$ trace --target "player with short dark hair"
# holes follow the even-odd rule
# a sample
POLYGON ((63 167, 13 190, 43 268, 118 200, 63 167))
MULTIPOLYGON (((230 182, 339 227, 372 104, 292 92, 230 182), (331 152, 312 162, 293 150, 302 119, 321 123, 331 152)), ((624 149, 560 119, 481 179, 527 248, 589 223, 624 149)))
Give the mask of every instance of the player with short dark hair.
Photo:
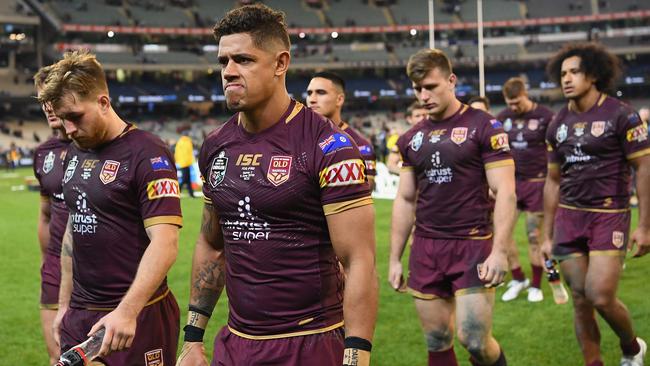
MULTIPOLYGON (((33 169, 40 186, 40 194, 41 198, 37 231, 42 255, 41 276, 41 319, 45 341, 50 359, 50 364, 54 364, 58 359, 60 353, 53 336, 52 327, 58 308, 58 299, 61 276, 60 262, 61 242, 65 229, 68 217, 68 210, 64 202, 61 182, 63 177, 64 169, 63 163, 71 140, 66 136, 61 119, 57 117, 50 104, 41 104, 49 126, 53 132, 53 136, 35 149, 33 169)), ((34 77, 37 94, 40 92, 51 68, 47 66, 40 69, 34 77)))
POLYGON ((73 141, 66 154, 62 184, 65 202, 70 213, 62 242, 59 308, 54 324, 55 335, 63 352, 84 340, 102 327, 106 332, 96 361, 109 365, 168 363, 175 359, 180 320, 178 306, 166 283, 166 275, 177 256, 178 230, 181 225, 180 196, 173 159, 165 144, 152 134, 139 130, 119 117, 111 106, 103 68, 93 54, 83 51, 67 52, 63 59, 52 65, 38 97, 41 103, 52 107, 57 117, 61 118, 66 133, 73 141))
POLYGON ((396 291, 406 287, 413 296, 427 343, 430 365, 457 365, 453 344, 455 330, 461 344, 469 351, 472 365, 507 365, 504 353, 491 333, 495 286, 501 283, 507 270, 507 255, 515 219, 515 202, 514 163, 510 154, 507 135, 499 123, 488 114, 461 103, 455 96, 456 76, 446 55, 440 50, 424 49, 411 56, 406 69, 419 102, 427 110, 429 118, 419 122, 400 138, 397 144, 403 160, 397 196, 393 206, 389 271, 389 282, 396 291), (401 257, 415 221, 415 228, 409 262, 409 278, 405 287, 403 283, 401 257), (494 227, 491 218, 492 205, 488 199, 488 188, 495 192, 494 227))
POLYGON ((205 181, 203 188, 205 199, 201 229, 194 252, 188 322, 178 366, 206 365, 203 342, 205 326, 225 285, 229 302, 228 324, 215 336, 213 365, 369 365, 377 306, 377 285, 375 268, 374 213, 362 158, 356 145, 330 121, 289 97, 285 79, 290 61, 290 47, 283 13, 259 4, 231 10, 215 27, 213 32, 219 44, 218 57, 227 107, 237 113, 221 127, 210 134, 201 147, 199 166, 205 181), (344 267, 345 287, 339 267, 339 260, 344 267))
POLYGON ((594 313, 598 312, 618 337, 623 355, 620 365, 625 366, 641 366, 648 346, 634 331, 629 312, 616 295, 626 249, 631 250, 635 243, 634 257, 645 255, 650 249, 650 147, 648 142, 647 127, 631 107, 605 94, 620 73, 620 60, 602 46, 594 43, 575 43, 566 45, 551 59, 547 67, 549 77, 559 84, 568 103, 557 115, 547 130, 548 170, 544 191, 544 239, 542 250, 544 254, 560 260, 561 269, 572 292, 575 330, 586 366, 603 366, 600 348, 600 334, 594 313), (639 202, 638 226, 629 238, 630 223, 629 190, 631 175, 630 166, 635 167, 639 202))
MULTIPOLYGON (((427 118, 427 110, 421 107, 418 101, 414 101, 414 102, 410 104, 406 111, 406 120, 409 126, 413 126, 414 125, 422 120, 427 118)), ((390 151, 388 157, 386 161, 386 165, 390 173, 398 175, 400 172, 401 164, 402 164, 400 155, 397 146, 393 146, 390 151)))
MULTIPOLYGON (((542 222, 543 204, 543 190, 546 172, 545 138, 546 130, 553 116, 553 112, 549 109, 534 102, 529 98, 525 82, 522 78, 514 77, 507 80, 502 89, 507 107, 497 115, 497 119, 503 124, 503 128, 508 134, 511 150, 515 163, 515 169, 517 204, 518 211, 526 212, 526 229, 528 240, 528 252, 532 270, 532 282, 526 279, 519 262, 519 256, 516 250, 509 254, 509 262, 513 279, 508 284, 508 288, 502 296, 503 301, 512 301, 529 285, 527 299, 531 302, 538 302, 543 300, 543 294, 541 290, 541 282, 543 271, 543 258, 541 254, 539 241, 542 222)), ((511 246, 516 249, 516 245, 511 246)))
POLYGON ((467 103, 469 106, 473 108, 482 110, 488 113, 492 113, 490 111, 490 102, 488 97, 475 96, 471 98, 470 98, 467 103))
POLYGON ((314 74, 307 88, 307 105, 313 110, 319 113, 333 122, 342 130, 348 134, 357 145, 364 160, 366 171, 366 175, 372 191, 374 185, 374 178, 376 174, 376 157, 372 143, 344 121, 342 120, 341 113, 342 108, 345 101, 345 82, 340 76, 332 72, 325 71, 314 74))

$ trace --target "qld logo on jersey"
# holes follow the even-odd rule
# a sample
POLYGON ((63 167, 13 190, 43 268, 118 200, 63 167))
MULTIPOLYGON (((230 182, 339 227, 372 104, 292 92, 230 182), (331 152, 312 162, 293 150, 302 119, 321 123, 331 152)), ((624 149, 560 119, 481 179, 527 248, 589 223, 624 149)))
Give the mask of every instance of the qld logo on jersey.
POLYGON ((591 127, 591 132, 592 136, 596 137, 600 137, 605 132, 606 122, 604 121, 593 121, 591 127))
POLYGON ((152 181, 147 184, 147 195, 149 200, 159 199, 160 198, 167 197, 180 198, 180 192, 179 185, 177 180, 168 178, 159 179, 152 181))
POLYGON ((466 141, 468 133, 468 128, 466 127, 457 127, 452 129, 450 138, 455 144, 460 145, 464 142, 466 141))
POLYGON ((146 352, 144 355, 145 365, 146 366, 163 366, 164 364, 162 349, 157 349, 146 352))
POLYGON ((327 167, 320 172, 320 188, 342 186, 358 184, 363 184, 365 181, 365 167, 363 161, 359 159, 349 159, 331 165, 327 167))
POLYGON ((208 181, 212 188, 216 188, 223 180, 225 177, 227 169, 228 159, 225 154, 225 151, 220 151, 218 156, 213 159, 210 169, 208 177, 208 181))
POLYGON ((77 156, 75 155, 69 162, 66 168, 63 181, 65 183, 69 182, 72 177, 73 177, 74 173, 79 162, 77 156))
POLYGON ((108 184, 112 182, 116 179, 120 165, 120 162, 112 160, 106 160, 103 165, 99 175, 100 179, 103 184, 108 184))
POLYGON ((291 170, 292 160, 292 156, 272 156, 269 165, 267 172, 267 178, 274 186, 278 186, 284 183, 289 179, 291 170))
POLYGON ((537 119, 530 119, 528 122, 528 129, 532 131, 538 130, 540 121, 537 119))
POLYGON ((319 143, 319 146, 323 153, 327 155, 328 154, 342 149, 347 148, 352 146, 352 142, 351 142, 349 137, 341 133, 335 133, 319 143))
POLYGON ((46 156, 44 160, 42 169, 44 174, 48 174, 52 169, 54 165, 55 157, 55 155, 51 150, 46 156))

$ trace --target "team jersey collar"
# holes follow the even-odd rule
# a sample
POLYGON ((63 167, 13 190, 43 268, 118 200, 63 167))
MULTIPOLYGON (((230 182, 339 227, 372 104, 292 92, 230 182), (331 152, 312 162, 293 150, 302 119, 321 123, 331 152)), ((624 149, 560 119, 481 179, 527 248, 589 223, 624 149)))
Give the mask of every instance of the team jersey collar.
POLYGON ((571 106, 573 105, 570 103, 567 104, 567 108, 570 113, 577 115, 585 115, 590 113, 598 108, 603 104, 607 97, 606 93, 601 93, 599 97, 595 103, 587 110, 583 112, 578 112, 574 110, 571 106))
POLYGON ((302 103, 296 101, 295 99, 291 98, 290 103, 287 109, 279 119, 279 120, 270 127, 260 132, 256 133, 251 133, 245 130, 241 122, 241 115, 239 112, 237 115, 237 130, 241 136, 247 139, 254 139, 261 136, 265 136, 275 130, 286 124, 290 123, 298 114, 302 110, 304 106, 302 103))

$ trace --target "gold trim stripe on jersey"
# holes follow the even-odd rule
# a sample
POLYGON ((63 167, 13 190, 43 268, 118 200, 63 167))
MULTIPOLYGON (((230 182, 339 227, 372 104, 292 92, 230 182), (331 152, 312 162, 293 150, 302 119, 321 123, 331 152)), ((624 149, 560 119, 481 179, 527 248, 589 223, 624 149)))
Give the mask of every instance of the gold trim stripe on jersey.
POLYGON ((143 220, 144 227, 147 228, 154 225, 163 224, 172 224, 177 226, 182 227, 182 216, 173 216, 157 216, 149 218, 143 220))
POLYGON ((650 148, 646 148, 630 154, 626 156, 627 160, 632 160, 646 155, 650 154, 650 148))
POLYGON ((342 202, 335 203, 323 205, 323 211, 326 216, 339 213, 355 208, 367 205, 373 204, 373 199, 369 196, 356 199, 342 202))
POLYGON ((513 159, 503 159, 505 160, 501 160, 487 163, 484 165, 485 169, 486 170, 487 170, 500 167, 509 166, 514 166, 515 164, 513 159))
MULTIPOLYGON (((151 300, 144 305, 146 306, 144 307, 149 306, 161 301, 162 300, 167 296, 168 296, 170 292, 170 288, 167 288, 165 292, 159 296, 151 300)), ((105 311, 109 312, 115 310, 115 308, 92 307, 87 307, 86 310, 93 311, 105 311)))
POLYGON ((564 204, 559 204, 558 207, 559 207, 572 210, 581 211, 591 212, 602 213, 622 213, 629 212, 631 208, 615 209, 611 209, 589 208, 584 208, 572 206, 564 204))
POLYGON ((340 322, 327 327, 318 329, 302 331, 287 333, 272 335, 251 335, 238 331, 234 329, 228 324, 228 329, 234 334, 238 336, 246 339, 255 340, 266 340, 286 338, 302 336, 324 333, 341 327, 345 324, 343 321, 340 322))

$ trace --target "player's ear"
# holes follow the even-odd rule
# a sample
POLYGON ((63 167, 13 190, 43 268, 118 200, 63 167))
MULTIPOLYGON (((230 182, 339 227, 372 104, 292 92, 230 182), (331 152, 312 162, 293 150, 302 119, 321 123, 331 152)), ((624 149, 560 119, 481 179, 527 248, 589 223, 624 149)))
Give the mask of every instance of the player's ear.
POLYGON ((102 113, 107 113, 110 109, 110 98, 105 94, 99 94, 97 97, 98 104, 100 109, 102 113))
POLYGON ((337 99, 336 103, 337 107, 341 107, 344 103, 345 99, 345 95, 344 93, 340 93, 337 95, 337 99))
POLYGON ((457 77, 454 73, 450 73, 448 80, 451 86, 454 87, 456 86, 457 81, 457 77))
POLYGON ((276 55, 276 63, 275 74, 276 76, 280 76, 286 73, 288 69, 290 62, 290 55, 289 51, 284 50, 279 52, 276 55))

